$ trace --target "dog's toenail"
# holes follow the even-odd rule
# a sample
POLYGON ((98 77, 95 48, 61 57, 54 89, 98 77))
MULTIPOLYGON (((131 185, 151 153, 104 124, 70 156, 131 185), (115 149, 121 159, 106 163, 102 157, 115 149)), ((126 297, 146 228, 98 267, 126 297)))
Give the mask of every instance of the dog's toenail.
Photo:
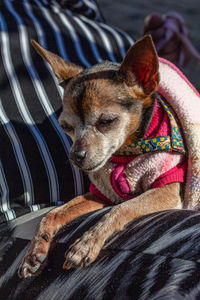
POLYGON ((49 236, 46 234, 44 234, 43 236, 42 234, 42 238, 47 242, 49 242, 49 236))
POLYGON ((90 257, 86 256, 83 261, 83 265, 86 266, 89 262, 89 258, 90 257))

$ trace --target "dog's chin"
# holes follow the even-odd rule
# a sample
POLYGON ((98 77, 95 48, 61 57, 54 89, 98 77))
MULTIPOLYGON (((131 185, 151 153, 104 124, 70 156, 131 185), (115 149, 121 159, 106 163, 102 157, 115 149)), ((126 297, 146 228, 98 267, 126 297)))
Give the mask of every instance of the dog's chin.
POLYGON ((74 166, 79 169, 87 173, 90 173, 95 172, 102 168, 106 163, 108 161, 109 157, 107 158, 106 158, 97 163, 92 165, 93 164, 86 166, 82 166, 78 165, 73 162, 74 166))
POLYGON ((104 160, 100 162, 93 166, 92 166, 85 168, 81 168, 81 170, 87 173, 90 173, 98 171, 100 169, 106 164, 107 160, 104 160))

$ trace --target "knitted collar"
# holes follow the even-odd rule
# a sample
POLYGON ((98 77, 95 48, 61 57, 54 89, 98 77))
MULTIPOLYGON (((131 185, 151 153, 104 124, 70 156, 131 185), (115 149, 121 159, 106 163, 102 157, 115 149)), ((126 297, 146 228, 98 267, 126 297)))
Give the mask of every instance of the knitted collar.
POLYGON ((120 156, 131 156, 146 153, 153 152, 151 151, 171 150, 183 153, 187 152, 186 151, 184 145, 183 137, 182 136, 180 127, 179 122, 175 114, 170 106, 163 97, 160 97, 156 100, 161 104, 163 108, 166 112, 170 122, 171 134, 166 136, 163 136, 148 138, 141 139, 130 144, 125 146, 123 150, 119 152, 116 152, 115 155, 120 156))

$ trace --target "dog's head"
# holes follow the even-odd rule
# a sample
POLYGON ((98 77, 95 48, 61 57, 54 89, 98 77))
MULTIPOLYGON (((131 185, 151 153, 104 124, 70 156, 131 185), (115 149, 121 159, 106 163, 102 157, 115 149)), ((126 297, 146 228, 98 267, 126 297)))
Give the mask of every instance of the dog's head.
POLYGON ((101 168, 116 151, 126 144, 133 140, 140 125, 144 111, 147 107, 151 105, 151 95, 157 88, 159 80, 158 65, 158 59, 154 45, 150 36, 145 36, 131 47, 127 53, 121 65, 109 62, 103 62, 86 69, 65 61, 60 57, 44 49, 34 41, 31 42, 41 56, 49 62, 60 83, 64 89, 63 110, 59 118, 59 123, 65 133, 69 135, 73 142, 70 153, 70 158, 76 166, 87 172, 93 172, 101 168))

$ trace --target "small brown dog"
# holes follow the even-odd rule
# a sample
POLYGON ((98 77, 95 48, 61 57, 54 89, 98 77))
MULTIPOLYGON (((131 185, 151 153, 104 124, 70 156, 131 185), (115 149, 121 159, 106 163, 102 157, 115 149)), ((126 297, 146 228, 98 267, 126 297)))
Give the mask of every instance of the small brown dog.
POLYGON ((114 233, 123 229, 125 225, 135 218, 151 213, 168 209, 181 208, 180 185, 179 180, 174 180, 159 187, 153 184, 161 174, 157 172, 157 164, 163 166, 159 169, 165 173, 174 168, 184 159, 184 154, 176 151, 157 151, 143 154, 137 149, 139 155, 133 152, 135 159, 131 156, 121 166, 111 159, 120 156, 119 163, 123 153, 129 153, 134 142, 139 141, 144 137, 151 123, 155 109, 155 100, 153 95, 159 85, 159 65, 156 51, 150 36, 145 36, 130 48, 121 65, 109 62, 104 62, 86 69, 67 62, 58 56, 44 49, 34 41, 31 42, 40 55, 49 62, 61 85, 64 89, 63 110, 59 118, 59 123, 65 133, 71 137, 73 143, 70 153, 70 158, 77 167, 88 173, 93 185, 90 192, 82 196, 77 197, 66 204, 53 210, 43 218, 19 269, 19 277, 28 277, 38 272, 47 257, 51 242, 57 232, 65 225, 80 215, 105 207, 107 198, 115 205, 96 225, 82 235, 82 237, 75 241, 65 256, 64 268, 68 269, 72 267, 87 266, 96 259, 106 240, 114 233))

